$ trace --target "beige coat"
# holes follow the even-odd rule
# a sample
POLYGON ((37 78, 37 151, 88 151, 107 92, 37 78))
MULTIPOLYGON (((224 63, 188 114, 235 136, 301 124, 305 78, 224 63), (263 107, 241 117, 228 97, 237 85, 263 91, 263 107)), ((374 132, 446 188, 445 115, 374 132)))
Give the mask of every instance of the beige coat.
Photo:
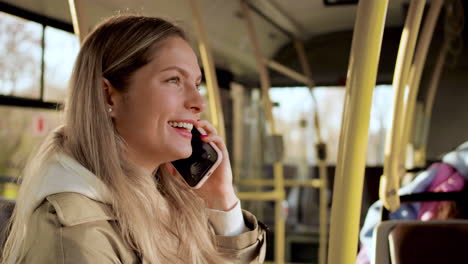
MULTIPOLYGON (((91 199, 81 194, 70 192, 63 192, 48 196, 33 213, 25 243, 26 255, 19 263, 49 264, 53 263, 62 264, 87 264, 96 263, 100 264, 131 263, 141 263, 141 261, 132 249, 123 241, 117 228, 115 219, 112 214, 109 205, 91 199)), ((246 224, 251 230, 236 236, 216 236, 216 242, 219 250, 235 263, 263 263, 266 249, 266 235, 263 225, 259 225, 255 217, 245 210, 243 213, 246 224)))

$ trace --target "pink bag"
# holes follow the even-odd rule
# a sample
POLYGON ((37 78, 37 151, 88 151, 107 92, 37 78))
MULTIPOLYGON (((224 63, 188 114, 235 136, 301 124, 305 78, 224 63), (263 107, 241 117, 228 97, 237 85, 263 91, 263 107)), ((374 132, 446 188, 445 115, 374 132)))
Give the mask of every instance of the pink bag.
MULTIPOLYGON (((438 168, 437 173, 427 192, 455 192, 463 190, 465 183, 464 178, 458 173, 456 169, 447 164, 443 163, 436 163, 430 167, 437 166, 438 168)), ((447 219, 447 217, 450 213, 453 202, 447 202, 422 202, 421 207, 418 214, 418 219, 424 221, 435 219, 447 219)))

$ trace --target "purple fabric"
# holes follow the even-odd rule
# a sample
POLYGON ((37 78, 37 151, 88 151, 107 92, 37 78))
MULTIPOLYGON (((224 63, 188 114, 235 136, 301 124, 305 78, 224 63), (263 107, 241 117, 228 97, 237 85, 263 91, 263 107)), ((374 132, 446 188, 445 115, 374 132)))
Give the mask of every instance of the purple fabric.
MULTIPOLYGON (((444 163, 436 163, 430 167, 438 167, 437 173, 427 191, 430 192, 455 192, 463 190, 465 183, 464 178, 458 173, 456 169, 449 165, 444 163)), ((448 205, 448 202, 423 202, 419 211, 417 219, 425 221, 430 220, 435 218, 442 207, 448 205)))
POLYGON ((356 264, 370 264, 370 259, 367 253, 367 249, 361 243, 361 246, 358 255, 357 254, 356 264))
MULTIPOLYGON (((456 191, 463 188, 464 183, 460 184, 458 176, 450 177, 446 179, 447 184, 443 184, 444 181, 441 175, 436 182, 435 180, 439 167, 432 166, 421 173, 409 184, 401 188, 397 194, 402 195, 429 191, 432 185, 434 190, 456 191), (440 189, 436 188, 441 184, 433 183, 434 182, 442 183, 440 189)), ((381 200, 377 201, 369 208, 364 224, 360 233, 361 249, 359 254, 357 263, 361 264, 374 263, 375 246, 373 239, 374 228, 381 222, 381 211, 383 204, 381 200)), ((444 155, 442 161, 456 169, 459 175, 463 177, 464 181, 468 181, 468 141, 466 141, 455 150, 449 153, 444 155)), ((408 204, 402 204, 400 208, 395 212, 390 214, 390 219, 394 220, 399 219, 417 219, 419 214, 422 218, 425 212, 431 212, 431 205, 427 205, 425 209, 421 209, 422 203, 412 203, 408 204)), ((436 212, 445 211, 440 209, 446 206, 444 204, 443 207, 437 208, 436 212)), ((433 214, 432 216, 438 216, 433 214)), ((444 170, 449 168, 444 168, 444 170)))

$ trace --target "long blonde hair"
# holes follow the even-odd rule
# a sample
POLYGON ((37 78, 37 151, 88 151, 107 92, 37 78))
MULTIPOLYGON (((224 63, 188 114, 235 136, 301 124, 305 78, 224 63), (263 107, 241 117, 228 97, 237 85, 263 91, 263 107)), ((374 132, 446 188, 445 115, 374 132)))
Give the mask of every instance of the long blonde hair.
POLYGON ((102 23, 85 39, 76 61, 70 84, 71 90, 66 102, 65 115, 65 125, 50 134, 25 168, 15 210, 12 217, 10 234, 6 242, 3 254, 3 263, 16 263, 24 253, 22 249, 28 226, 28 220, 32 212, 28 212, 27 196, 40 180, 41 171, 49 158, 55 153, 63 152, 72 157, 102 180, 108 186, 112 199, 111 205, 118 221, 118 227, 124 241, 135 251, 138 256, 152 263, 221 263, 226 262, 216 249, 213 232, 210 228, 205 210, 205 203, 197 195, 169 173, 165 166, 161 166, 152 176, 143 171, 126 159, 127 148, 125 142, 118 134, 106 109, 104 89, 102 88, 103 76, 117 89, 125 93, 132 74, 151 60, 150 54, 168 37, 177 36, 187 40, 183 31, 178 27, 162 19, 130 15, 113 16, 102 23))

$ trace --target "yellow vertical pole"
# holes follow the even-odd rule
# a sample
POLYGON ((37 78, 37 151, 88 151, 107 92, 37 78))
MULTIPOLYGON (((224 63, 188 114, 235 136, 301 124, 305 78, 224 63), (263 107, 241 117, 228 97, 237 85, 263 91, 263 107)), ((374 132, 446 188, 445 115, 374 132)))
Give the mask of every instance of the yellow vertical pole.
POLYGON ((421 37, 419 41, 413 65, 411 67, 408 83, 409 87, 409 91, 406 105, 404 113, 404 122, 402 136, 402 144, 403 148, 399 157, 403 165, 406 158, 406 153, 405 148, 408 144, 413 125, 414 111, 421 78, 429 47, 438 18, 443 4, 443 0, 432 0, 430 8, 422 30, 421 37))
POLYGON ((242 167, 242 158, 244 151, 243 145, 244 109, 245 102, 244 101, 244 87, 239 84, 231 83, 231 96, 233 100, 233 162, 234 164, 233 169, 233 173, 234 183, 238 182, 240 178, 240 174, 242 167))
POLYGON ((79 37, 80 43, 82 43, 85 37, 88 35, 89 31, 89 25, 85 15, 84 8, 84 0, 68 0, 72 21, 75 34, 79 37))
POLYGON ((397 194, 399 187, 399 175, 404 174, 404 165, 400 162, 399 155, 407 149, 402 145, 401 139, 403 123, 403 112, 405 91, 408 81, 409 70, 412 62, 415 47, 424 8, 425 1, 420 0, 416 1, 411 1, 401 38, 400 45, 397 57, 393 82, 394 95, 393 108, 393 118, 391 127, 387 133, 385 151, 384 173, 381 178, 379 195, 387 209, 396 210, 399 206, 399 198, 397 194))
POLYGON ((307 78, 307 85, 311 90, 314 86, 314 85, 309 63, 308 63, 306 54, 304 46, 302 41, 298 39, 293 40, 296 51, 298 55, 299 61, 301 65, 302 70, 304 74, 307 78))
POLYGON ((328 217, 327 192, 328 188, 327 177, 327 162, 326 145, 323 141, 321 134, 317 100, 313 94, 312 90, 314 85, 310 68, 302 41, 295 39, 294 44, 301 64, 302 70, 307 79, 307 85, 315 105, 314 114, 314 126, 317 138, 316 153, 318 163, 319 175, 321 183, 320 185, 319 216, 319 224, 320 228, 319 237, 319 264, 325 264, 327 251, 328 217))
POLYGON ((349 64, 344 111, 340 140, 340 146, 335 177, 330 232, 330 244, 328 252, 328 259, 330 264, 348 264, 355 263, 358 243, 359 221, 363 187, 365 162, 368 139, 368 132, 373 89, 375 85, 379 58, 387 8, 388 0, 377 1, 373 0, 360 0, 358 5, 349 64))
POLYGON ((199 43, 199 48, 200 52, 207 85, 208 93, 208 104, 210 109, 211 121, 217 130, 219 135, 225 139, 225 130, 223 112, 221 105, 221 101, 218 83, 213 58, 209 48, 208 40, 200 10, 198 0, 190 0, 191 7, 193 16, 195 20, 195 27, 197 32, 199 43))
POLYGON ((445 8, 445 38, 436 62, 428 90, 424 107, 424 117, 423 119, 424 123, 422 137, 422 144, 416 153, 418 154, 416 161, 421 164, 425 164, 426 158, 427 144, 432 113, 435 97, 445 62, 446 56, 450 48, 450 44, 455 38, 459 37, 463 28, 464 21, 462 1, 452 1, 452 3, 445 8))
MULTIPOLYGON (((241 6, 247 25, 249 37, 251 41, 256 61, 260 76, 262 95, 262 99, 265 112, 269 127, 269 131, 271 135, 276 135, 276 130, 274 118, 272 110, 272 104, 269 96, 270 82, 268 74, 261 52, 260 45, 256 36, 254 25, 245 0, 241 0, 241 6)), ((275 202, 275 262, 279 264, 284 263, 285 245, 285 220, 282 202, 284 199, 284 186, 283 165, 281 161, 276 161, 273 166, 275 183, 274 188, 277 195, 275 202)))
POLYGON ((445 61, 449 45, 448 41, 445 41, 438 56, 437 60, 431 80, 429 85, 428 92, 424 108, 424 123, 421 148, 418 151, 417 163, 420 164, 424 163, 426 160, 427 143, 432 112, 434 102, 441 75, 445 61))
POLYGON ((327 245, 328 225, 328 203, 327 194, 328 188, 327 155, 327 151, 326 144, 322 142, 318 142, 316 146, 316 151, 318 159, 318 164, 320 180, 320 193, 319 220, 320 231, 319 240, 319 264, 326 264, 327 245))
POLYGON ((9 199, 16 199, 18 194, 18 190, 19 186, 15 183, 11 182, 6 182, 2 185, 4 185, 2 196, 9 199))

